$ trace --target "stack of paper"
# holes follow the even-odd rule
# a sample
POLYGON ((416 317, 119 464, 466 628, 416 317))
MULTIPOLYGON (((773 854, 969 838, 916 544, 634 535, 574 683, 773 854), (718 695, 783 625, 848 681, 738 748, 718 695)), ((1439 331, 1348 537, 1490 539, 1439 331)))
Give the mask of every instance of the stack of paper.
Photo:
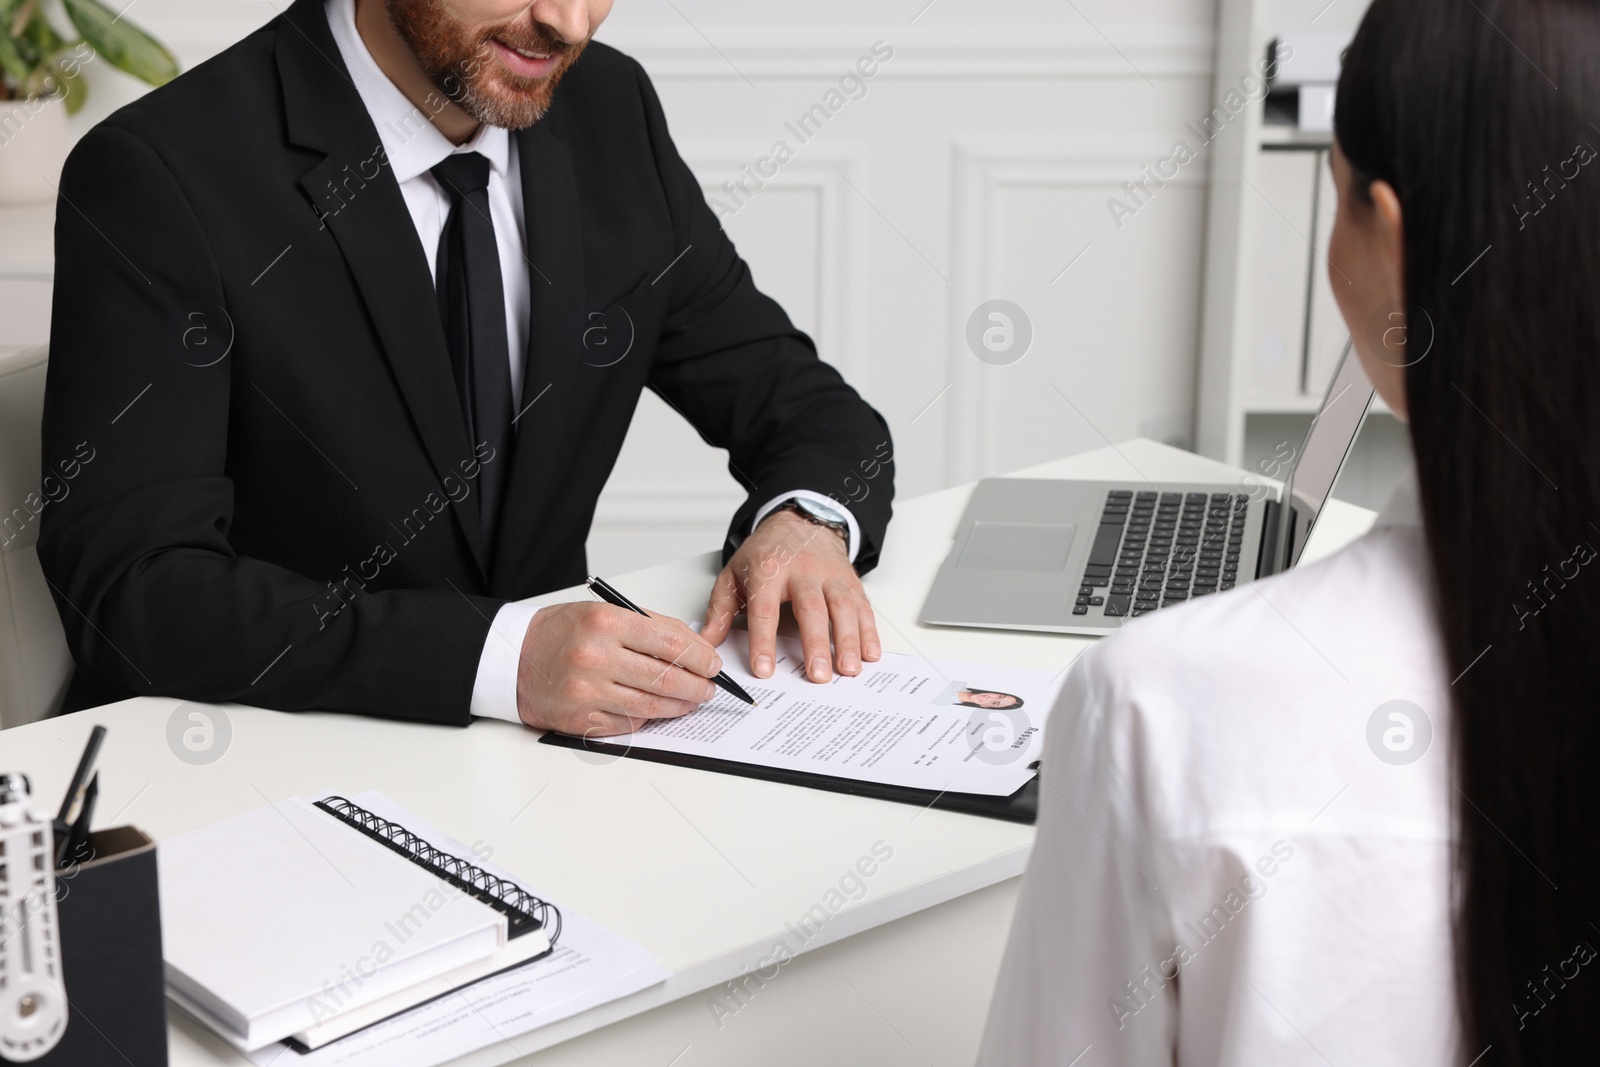
POLYGON ((169 840, 160 845, 160 883, 164 949, 169 995, 237 1047, 252 1051, 291 1036, 319 1042, 402 1009, 549 950, 548 938, 538 930, 508 942, 506 916, 304 800, 296 797, 169 840))
MULTIPOLYGON (((251 1061, 261 1067, 325 1067, 431 1067, 513 1038, 655 985, 671 976, 651 952, 590 920, 572 908, 563 908, 560 940, 550 955, 455 991, 303 1055, 285 1055, 285 1045, 273 1045, 250 1054, 251 1061)), ((402 825, 440 851, 471 858, 465 844, 435 828, 380 793, 369 791, 349 798, 368 811, 402 825)), ((477 864, 491 874, 511 880, 538 897, 544 894, 490 861, 477 864)))

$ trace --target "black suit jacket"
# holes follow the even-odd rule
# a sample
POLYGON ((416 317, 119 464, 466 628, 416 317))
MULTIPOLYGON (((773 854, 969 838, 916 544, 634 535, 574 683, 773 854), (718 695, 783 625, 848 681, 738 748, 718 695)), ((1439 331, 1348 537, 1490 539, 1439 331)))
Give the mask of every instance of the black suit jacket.
POLYGON ((467 439, 426 259, 374 126, 345 70, 320 0, 304 0, 234 47, 102 122, 73 150, 62 179, 44 441, 46 472, 74 471, 44 512, 39 548, 80 674, 73 705, 145 693, 291 709, 322 708, 464 724, 489 622, 502 603, 582 581, 590 520, 643 388, 652 388, 728 456, 749 498, 732 519, 725 558, 761 503, 799 487, 830 494, 853 509, 864 535, 858 568, 872 567, 891 511, 888 428, 754 283, 671 142, 659 102, 637 62, 595 43, 565 78, 545 119, 514 135, 522 170, 532 305, 521 414, 510 456, 467 439), (474 488, 483 463, 511 467, 492 557, 485 552, 474 488))

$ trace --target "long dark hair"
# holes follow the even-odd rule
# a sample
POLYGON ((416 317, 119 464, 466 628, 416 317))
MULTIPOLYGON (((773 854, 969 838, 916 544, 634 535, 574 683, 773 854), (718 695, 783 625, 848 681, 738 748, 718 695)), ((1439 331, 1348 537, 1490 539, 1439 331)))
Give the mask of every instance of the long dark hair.
POLYGON ((1443 645, 1451 677, 1455 824, 1454 957, 1464 1043, 1457 1062, 1489 1064, 1561 1064, 1593 1060, 1600 1049, 1600 879, 1600 566, 1589 565, 1600 542, 1600 372, 1600 157, 1600 2, 1589 0, 1375 0, 1345 58, 1334 122, 1340 147, 1362 177, 1391 183, 1403 208, 1406 301, 1413 348, 1427 340, 1432 349, 1405 370, 1410 423, 1443 645))

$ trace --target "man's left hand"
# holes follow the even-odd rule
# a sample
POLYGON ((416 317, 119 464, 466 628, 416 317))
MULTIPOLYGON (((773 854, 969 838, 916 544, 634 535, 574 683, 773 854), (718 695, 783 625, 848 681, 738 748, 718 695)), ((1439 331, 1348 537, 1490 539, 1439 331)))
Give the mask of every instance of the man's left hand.
POLYGON ((862 661, 877 661, 882 654, 873 611, 849 557, 846 542, 838 531, 810 522, 787 509, 768 514, 732 556, 713 587, 702 634, 714 646, 728 635, 734 617, 742 608, 747 614, 752 675, 767 679, 774 671, 777 627, 782 603, 791 602, 800 633, 808 678, 814 682, 829 682, 835 662, 840 675, 859 675, 862 661), (830 623, 834 655, 830 656, 830 623))

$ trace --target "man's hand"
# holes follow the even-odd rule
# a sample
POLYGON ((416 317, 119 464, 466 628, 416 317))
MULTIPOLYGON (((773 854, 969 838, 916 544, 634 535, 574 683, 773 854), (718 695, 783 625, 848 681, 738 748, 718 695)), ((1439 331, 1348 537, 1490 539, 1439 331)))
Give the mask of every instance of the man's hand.
POLYGON ((615 735, 634 731, 652 719, 682 716, 712 697, 717 690, 710 680, 723 668, 712 644, 678 620, 652 614, 648 617, 606 603, 561 603, 536 612, 524 637, 517 684, 518 713, 524 724, 580 737, 615 735))
POLYGON ((701 634, 714 646, 727 637, 733 618, 742 607, 747 613, 752 673, 759 678, 770 677, 774 670, 776 634, 781 604, 790 601, 799 626, 808 679, 824 683, 832 678, 829 650, 830 621, 837 669, 843 675, 859 675, 862 661, 876 661, 882 653, 873 611, 849 558, 845 541, 835 530, 810 522, 786 509, 769 514, 736 551, 715 582, 701 634))

